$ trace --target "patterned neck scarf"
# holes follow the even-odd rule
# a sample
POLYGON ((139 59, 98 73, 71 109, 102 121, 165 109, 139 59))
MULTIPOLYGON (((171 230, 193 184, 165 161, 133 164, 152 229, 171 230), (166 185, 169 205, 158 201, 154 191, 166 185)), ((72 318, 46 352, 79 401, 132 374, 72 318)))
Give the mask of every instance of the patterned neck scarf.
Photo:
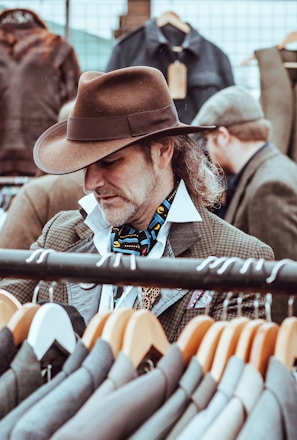
POLYGON ((157 235, 165 221, 174 198, 177 191, 177 185, 159 206, 156 211, 147 229, 145 230, 136 230, 128 224, 125 224, 119 227, 111 227, 111 250, 114 252, 118 252, 130 254, 134 254, 137 256, 147 256, 157 241, 157 235))

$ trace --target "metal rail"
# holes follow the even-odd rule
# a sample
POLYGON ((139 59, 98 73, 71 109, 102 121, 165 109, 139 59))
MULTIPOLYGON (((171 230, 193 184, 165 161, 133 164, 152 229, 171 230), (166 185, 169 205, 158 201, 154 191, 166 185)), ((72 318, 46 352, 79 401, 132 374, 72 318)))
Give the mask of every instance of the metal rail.
POLYGON ((104 284, 111 284, 195 289, 199 288, 223 291, 229 290, 245 292, 249 291, 263 293, 272 292, 291 294, 297 293, 297 262, 291 260, 269 261, 253 259, 244 260, 237 258, 226 258, 210 257, 206 259, 172 258, 166 257, 157 260, 155 259, 131 256, 120 254, 109 254, 103 257, 95 254, 83 254, 58 252, 51 250, 41 250, 33 251, 0 249, 0 277, 35 279, 49 281, 65 281, 104 284))

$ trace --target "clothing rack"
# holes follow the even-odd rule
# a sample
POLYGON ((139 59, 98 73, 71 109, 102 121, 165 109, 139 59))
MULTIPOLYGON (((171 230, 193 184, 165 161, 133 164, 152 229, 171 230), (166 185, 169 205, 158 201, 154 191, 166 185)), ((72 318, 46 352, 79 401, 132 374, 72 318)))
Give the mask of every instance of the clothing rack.
POLYGON ((33 251, 0 249, 0 277, 35 279, 46 281, 65 281, 103 284, 165 287, 169 288, 208 289, 220 291, 235 290, 242 292, 250 291, 259 293, 296 294, 297 278, 297 262, 287 259, 272 261, 250 258, 246 260, 234 257, 215 257, 211 256, 205 259, 179 258, 165 257, 161 259, 154 259, 110 253, 104 256, 93 254, 69 253, 55 251, 50 249, 33 251))
POLYGON ((25 184, 34 179, 35 179, 35 177, 25 176, 0 176, 0 186, 20 186, 25 184))

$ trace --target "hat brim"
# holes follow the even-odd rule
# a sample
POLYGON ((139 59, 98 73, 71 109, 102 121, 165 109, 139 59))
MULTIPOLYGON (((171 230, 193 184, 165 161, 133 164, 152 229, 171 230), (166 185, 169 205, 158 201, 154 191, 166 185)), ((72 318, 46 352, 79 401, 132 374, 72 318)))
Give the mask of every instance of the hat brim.
POLYGON ((75 141, 67 139, 67 120, 58 123, 48 128, 37 140, 34 146, 33 155, 36 166, 44 172, 50 174, 68 174, 77 171, 86 167, 121 149, 139 141, 152 138, 159 136, 188 134, 213 129, 215 126, 193 126, 181 123, 173 127, 160 130, 141 136, 102 141, 98 140, 94 141, 75 141))

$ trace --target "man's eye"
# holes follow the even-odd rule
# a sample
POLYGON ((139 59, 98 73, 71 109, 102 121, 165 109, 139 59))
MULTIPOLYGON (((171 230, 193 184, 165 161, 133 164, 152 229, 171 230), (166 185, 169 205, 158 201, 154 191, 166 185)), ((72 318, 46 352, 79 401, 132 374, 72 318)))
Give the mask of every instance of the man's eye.
POLYGON ((118 160, 114 160, 112 161, 104 161, 102 162, 102 166, 106 168, 109 168, 115 165, 117 165, 115 164, 119 161, 118 160))

